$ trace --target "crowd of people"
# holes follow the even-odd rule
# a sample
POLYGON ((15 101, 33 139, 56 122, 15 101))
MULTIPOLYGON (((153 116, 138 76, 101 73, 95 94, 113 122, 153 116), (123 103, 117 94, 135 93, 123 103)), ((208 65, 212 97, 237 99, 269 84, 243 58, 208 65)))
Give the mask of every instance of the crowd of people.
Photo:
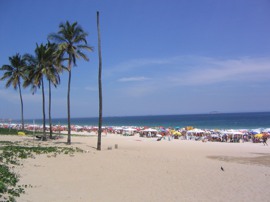
MULTIPOLYGON (((190 126, 183 128, 174 128, 156 127, 152 128, 148 127, 141 127, 121 126, 123 127, 115 126, 103 126, 102 129, 103 134, 107 134, 112 133, 118 134, 126 136, 130 136, 138 134, 141 138, 157 138, 158 141, 165 140, 172 140, 176 139, 181 140, 191 140, 207 142, 207 141, 218 142, 225 142, 234 143, 245 142, 262 143, 268 146, 267 141, 270 136, 270 130, 261 129, 249 130, 205 130, 194 128, 190 126)), ((93 132, 97 133, 99 127, 93 126, 86 126, 72 125, 70 129, 74 132, 85 132, 89 133, 93 132)), ((43 129, 42 125, 32 124, 26 124, 25 127, 26 130, 34 131, 42 131, 43 129)), ((0 123, 0 128, 12 128, 17 130, 21 129, 21 124, 14 124, 10 123, 6 124, 0 123)), ((52 125, 53 132, 60 133, 67 130, 67 126, 63 125, 52 125)), ((46 126, 46 130, 49 130, 49 126, 46 126)))

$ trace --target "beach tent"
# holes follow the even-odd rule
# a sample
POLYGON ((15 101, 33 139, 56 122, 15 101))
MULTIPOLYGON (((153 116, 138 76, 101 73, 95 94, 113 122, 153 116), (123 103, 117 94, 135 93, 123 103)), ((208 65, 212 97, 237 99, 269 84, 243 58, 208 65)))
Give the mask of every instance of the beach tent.
POLYGON ((148 128, 144 130, 141 131, 144 132, 157 132, 157 130, 152 128, 148 128))
POLYGON ((133 132, 137 130, 134 128, 128 127, 130 128, 125 128, 123 129, 124 135, 129 135, 127 136, 132 135, 135 133, 133 132))
POLYGON ((113 130, 123 130, 123 128, 121 127, 113 127, 113 130))
POLYGON ((129 127, 130 128, 124 128, 123 131, 129 132, 133 132, 137 130, 137 129, 129 127))
POLYGON ((141 133, 141 135, 146 135, 148 137, 155 137, 155 136, 158 131, 156 129, 150 128, 148 128, 140 131, 141 133))
POLYGON ((201 133, 205 133, 205 131, 197 128, 193 128, 195 129, 189 130, 188 129, 187 133, 195 133, 193 134, 201 133))
POLYGON ((136 131, 137 131, 137 129, 129 127, 130 128, 125 128, 122 130, 126 133, 131 133, 131 134, 136 131))
POLYGON ((237 135, 243 135, 244 133, 238 130, 234 130, 233 129, 229 130, 225 130, 220 132, 224 134, 237 135))

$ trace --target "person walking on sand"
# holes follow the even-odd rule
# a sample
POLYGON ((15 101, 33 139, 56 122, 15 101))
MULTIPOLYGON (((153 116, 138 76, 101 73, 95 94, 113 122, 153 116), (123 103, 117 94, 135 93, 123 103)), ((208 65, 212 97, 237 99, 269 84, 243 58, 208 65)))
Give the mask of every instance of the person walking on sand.
POLYGON ((267 141, 268 137, 267 139, 267 136, 263 136, 263 145, 266 146, 264 145, 268 146, 267 141))

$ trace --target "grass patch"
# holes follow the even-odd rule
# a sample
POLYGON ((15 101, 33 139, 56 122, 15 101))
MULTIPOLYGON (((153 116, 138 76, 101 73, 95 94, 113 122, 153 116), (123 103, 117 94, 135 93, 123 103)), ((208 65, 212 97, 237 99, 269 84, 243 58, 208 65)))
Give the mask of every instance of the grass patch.
POLYGON ((26 134, 26 135, 30 132, 26 130, 20 130, 9 128, 0 128, 0 134, 3 135, 18 135, 18 132, 22 132, 26 134))

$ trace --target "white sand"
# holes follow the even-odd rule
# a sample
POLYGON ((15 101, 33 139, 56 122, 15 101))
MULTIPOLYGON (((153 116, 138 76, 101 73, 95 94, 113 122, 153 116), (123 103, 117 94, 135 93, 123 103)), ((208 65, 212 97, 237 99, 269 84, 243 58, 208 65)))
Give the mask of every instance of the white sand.
MULTIPOLYGON (((32 185, 32 188, 27 188, 25 193, 16 201, 27 202, 43 202, 54 201, 61 202, 118 201, 146 201, 150 202, 167 201, 262 201, 270 201, 270 148, 261 144, 245 143, 233 143, 201 142, 181 140, 167 141, 169 140, 155 141, 155 139, 141 138, 137 136, 125 137, 118 135, 109 134, 102 137, 102 151, 96 151, 97 140, 96 136, 86 137, 72 137, 72 146, 84 149, 88 153, 77 153, 73 156, 61 154, 55 157, 50 157, 41 154, 34 159, 23 160, 23 166, 17 169, 21 176, 20 184, 32 185), (220 170, 221 165, 226 171, 220 170), (113 148, 118 143, 118 149, 113 148), (110 146, 113 150, 107 150, 110 146), (207 156, 214 156, 213 159, 207 156), (214 158, 220 156, 218 160, 214 158)), ((29 137, 0 136, 0 140, 19 140, 38 142, 29 137)), ((65 146, 66 138, 58 140, 40 143, 46 145, 65 146)))

